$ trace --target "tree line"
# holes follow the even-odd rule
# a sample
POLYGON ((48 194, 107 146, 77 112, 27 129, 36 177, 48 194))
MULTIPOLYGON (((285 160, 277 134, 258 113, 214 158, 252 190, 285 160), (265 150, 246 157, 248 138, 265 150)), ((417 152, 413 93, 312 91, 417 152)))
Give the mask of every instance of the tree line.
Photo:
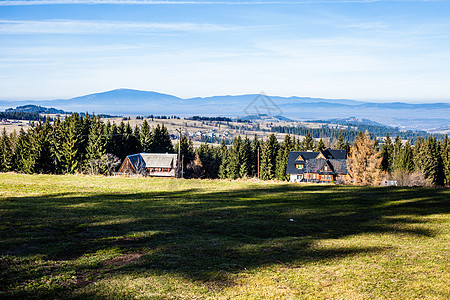
POLYGON ((4 129, 0 142, 0 171, 14 171, 24 173, 66 174, 81 173, 90 173, 107 174, 112 172, 127 155, 143 152, 165 153, 174 151, 169 133, 164 125, 151 128, 145 120, 141 127, 132 128, 129 123, 121 122, 119 126, 111 122, 104 123, 99 116, 80 115, 75 113, 62 120, 58 118, 51 124, 48 119, 44 122, 40 121, 34 122, 26 133, 22 127, 18 134, 15 132, 8 135, 4 129))
MULTIPOLYGON (((280 144, 273 133, 265 139, 236 136, 229 146, 223 139, 219 146, 213 146, 206 142, 195 148, 191 139, 184 135, 174 148, 167 129, 164 125, 151 128, 145 119, 141 126, 131 127, 129 123, 122 122, 118 125, 108 122, 104 122, 97 116, 81 116, 75 113, 63 120, 58 118, 52 123, 48 120, 35 122, 26 133, 22 128, 19 133, 8 134, 4 130, 0 140, 0 171, 14 171, 24 173, 72 174, 77 173, 110 174, 114 171, 127 155, 143 152, 152 153, 180 152, 183 158, 183 169, 187 178, 215 178, 230 179, 258 177, 263 180, 288 180, 286 169, 290 151, 324 150, 327 146, 321 138, 317 143, 309 130, 302 140, 288 134, 280 144)), ((351 171, 356 183, 375 184, 383 177, 401 181, 411 180, 416 177, 432 185, 450 185, 450 142, 447 136, 441 141, 433 137, 419 137, 412 146, 409 142, 403 143, 398 135, 393 142, 388 133, 381 148, 377 141, 372 141, 368 133, 358 133, 353 144, 346 140, 342 131, 338 131, 337 139, 334 148, 346 150, 352 160, 351 171)))
MULTIPOLYGON (((387 134, 394 134, 413 143, 417 138, 422 137, 434 136, 440 139, 444 139, 444 136, 440 134, 434 134, 432 135, 423 131, 401 131, 397 128, 395 128, 384 126, 361 124, 355 124, 349 123, 345 125, 348 128, 339 129, 331 127, 328 125, 324 125, 320 128, 310 128, 302 126, 293 127, 287 126, 275 126, 271 128, 271 132, 286 133, 305 136, 308 132, 315 138, 327 137, 331 140, 337 140, 340 133, 342 134, 345 140, 352 142, 358 137, 359 132, 369 132, 371 136, 384 136, 387 134)), ((326 121, 316 121, 319 122, 328 122, 326 121)))

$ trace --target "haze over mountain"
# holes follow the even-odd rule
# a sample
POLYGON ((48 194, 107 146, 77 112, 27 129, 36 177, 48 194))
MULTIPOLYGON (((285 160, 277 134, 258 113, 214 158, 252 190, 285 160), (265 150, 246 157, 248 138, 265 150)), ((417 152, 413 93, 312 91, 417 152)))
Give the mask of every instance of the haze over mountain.
POLYGON ((387 125, 408 129, 432 130, 440 127, 444 128, 450 126, 450 103, 440 103, 413 104, 400 102, 384 103, 379 103, 342 99, 324 99, 320 98, 268 96, 256 94, 215 96, 184 99, 171 95, 149 91, 144 91, 128 89, 118 89, 67 99, 31 101, 0 101, 0 108, 4 109, 15 106, 27 104, 56 107, 67 111, 90 112, 121 115, 167 115, 190 116, 195 115, 241 117, 258 114, 279 115, 294 120, 311 120, 354 117, 367 119, 387 125))

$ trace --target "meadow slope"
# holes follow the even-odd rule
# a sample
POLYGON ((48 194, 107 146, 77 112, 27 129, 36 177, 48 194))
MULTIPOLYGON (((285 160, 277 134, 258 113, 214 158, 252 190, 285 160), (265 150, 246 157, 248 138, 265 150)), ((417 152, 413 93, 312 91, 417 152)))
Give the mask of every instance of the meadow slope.
POLYGON ((450 189, 367 187, 324 185, 296 185, 272 182, 192 180, 39 175, 0 174, 0 298, 136 299, 335 299, 417 298, 450 299, 450 189))

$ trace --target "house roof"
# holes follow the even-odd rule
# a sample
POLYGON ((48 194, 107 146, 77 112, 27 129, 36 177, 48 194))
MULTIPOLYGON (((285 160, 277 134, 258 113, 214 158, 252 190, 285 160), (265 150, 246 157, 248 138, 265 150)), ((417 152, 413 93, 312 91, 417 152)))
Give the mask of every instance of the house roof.
POLYGON ((335 174, 348 174, 348 164, 350 160, 348 159, 330 159, 329 161, 332 166, 333 169, 335 174))
POLYGON ((154 168, 175 168, 178 156, 177 154, 159 153, 138 153, 140 154, 129 155, 128 157, 130 161, 136 169, 153 167, 154 168))
POLYGON ((289 153, 287 166, 286 171, 287 174, 320 173, 318 174, 348 174, 348 170, 347 167, 348 161, 346 158, 346 150, 337 150, 327 149, 321 152, 303 151, 292 151, 289 153), (326 164, 330 167, 330 171, 324 171, 322 170, 325 164, 326 164), (295 166, 298 164, 304 164, 303 169, 299 169, 295 166), (298 160, 296 159, 301 155, 304 159, 304 161, 298 160), (317 158, 321 153, 326 159, 321 158, 317 158))

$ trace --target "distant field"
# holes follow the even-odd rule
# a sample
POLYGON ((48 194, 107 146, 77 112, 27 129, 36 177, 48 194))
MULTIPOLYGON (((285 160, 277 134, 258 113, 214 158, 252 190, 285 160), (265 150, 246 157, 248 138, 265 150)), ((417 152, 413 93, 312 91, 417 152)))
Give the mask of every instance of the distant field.
POLYGON ((0 174, 0 298, 158 299, 423 299, 450 299, 450 189, 363 187, 323 185, 297 185, 249 181, 225 181, 34 175, 0 174))

